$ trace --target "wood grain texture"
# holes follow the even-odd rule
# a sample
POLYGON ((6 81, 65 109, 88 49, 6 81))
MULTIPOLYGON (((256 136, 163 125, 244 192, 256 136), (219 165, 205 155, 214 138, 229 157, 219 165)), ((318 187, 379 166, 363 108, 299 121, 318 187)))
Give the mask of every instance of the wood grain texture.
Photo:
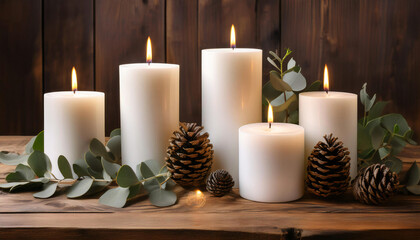
POLYGON ((180 121, 185 122, 194 122, 201 123, 201 81, 198 60, 200 55, 197 42, 198 32, 198 0, 192 0, 188 1, 180 0, 167 0, 166 5, 166 62, 180 64, 180 121))
MULTIPOLYGON (((126 239, 135 239, 139 236, 157 239, 171 239, 176 238, 193 239, 298 239, 294 234, 301 232, 303 239, 413 239, 420 237, 420 223, 417 218, 420 213, 420 198, 415 196, 397 195, 384 205, 370 206, 355 202, 349 192, 341 198, 325 200, 308 195, 297 201, 279 204, 257 203, 240 198, 236 189, 229 195, 219 198, 205 193, 207 202, 203 207, 199 208, 188 205, 188 191, 179 188, 175 188, 180 201, 175 205, 167 208, 156 208, 143 198, 130 202, 129 207, 121 209, 112 208, 99 204, 97 198, 101 195, 75 200, 67 199, 62 192, 52 198, 42 200, 33 198, 31 193, 10 194, 5 192, 0 192, 0 238, 23 239, 27 234, 36 232, 36 239, 54 239, 57 235, 62 239, 86 239, 95 238, 112 239, 116 236, 126 239)), ((0 138, 0 149, 21 152, 30 137, 4 137, 0 138)), ((420 161, 420 147, 408 147, 400 156, 404 163, 404 172, 412 161, 420 161)), ((14 167, 0 165, 0 181, 4 181, 5 173, 11 171, 14 167)))
POLYGON ((420 87, 419 75, 417 69, 420 64, 420 29, 418 25, 420 17, 417 13, 420 8, 420 2, 415 0, 391 1, 373 0, 331 1, 325 0, 309 1, 281 1, 281 44, 282 48, 288 47, 294 50, 294 56, 298 64, 302 65, 302 72, 309 83, 322 78, 324 64, 328 64, 330 76, 330 87, 334 90, 358 93, 363 83, 368 81, 368 90, 370 94, 377 93, 377 99, 391 101, 388 111, 401 113, 405 116, 419 138, 420 126, 418 106, 420 102, 417 92, 420 87))
POLYGON ((76 68, 78 80, 78 90, 94 90, 94 44, 93 19, 94 15, 93 6, 93 0, 74 0, 70 1, 64 0, 45 0, 44 3, 44 56, 44 92, 61 91, 71 91, 71 71, 73 66, 76 68))
POLYGON ((145 62, 146 54, 146 40, 149 35, 152 42, 153 62, 165 62, 165 0, 123 0, 119 1, 109 0, 96 1, 95 9, 96 41, 96 52, 95 57, 96 61, 96 90, 105 92, 106 98, 106 133, 120 126, 119 101, 119 65, 128 63, 145 62))
POLYGON ((0 97, 0 134, 34 134, 42 129, 42 20, 41 12, 42 6, 41 0, 28 1, 20 0, 2 0, 0 3, 0 30, 1 34, 0 41, 0 88, 1 92, 0 97))

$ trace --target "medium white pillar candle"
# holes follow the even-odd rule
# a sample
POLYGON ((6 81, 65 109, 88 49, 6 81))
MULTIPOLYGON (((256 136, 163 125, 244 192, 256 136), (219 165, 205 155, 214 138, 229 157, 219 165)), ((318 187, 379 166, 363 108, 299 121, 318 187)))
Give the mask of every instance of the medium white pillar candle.
POLYGON ((286 202, 295 200, 301 198, 304 193, 304 129, 299 125, 284 123, 272 123, 270 129, 268 123, 256 123, 243 126, 239 129, 239 179, 240 183, 239 190, 242 197, 250 200, 262 202, 286 202))
MULTIPOLYGON (((59 155, 65 156, 71 165, 77 160, 84 159, 84 154, 88 151, 90 142, 94 137, 103 143, 105 142, 105 132, 104 128, 105 122, 104 116, 105 108, 104 104, 105 100, 104 93, 100 92, 86 91, 67 91, 63 92, 53 92, 44 94, 44 152, 50 158, 52 165, 52 173, 59 178, 63 177, 58 167, 57 162, 59 155)), ((74 171, 72 176, 76 177, 74 171)))
POLYGON ((225 169, 231 174, 235 182, 235 186, 238 186, 238 143, 237 134, 239 127, 246 124, 261 122, 262 104, 262 50, 258 49, 234 48, 227 48, 223 49, 208 49, 202 50, 202 124, 209 135, 214 148, 214 160, 213 169, 225 169))
POLYGON ((176 130, 179 124, 179 65, 171 64, 158 64, 154 63, 150 64, 145 63, 143 64, 130 64, 120 65, 120 94, 121 118, 122 162, 134 168, 143 161, 153 159, 164 165, 164 160, 169 139, 174 130, 176 130))
POLYGON ((305 128, 305 158, 306 162, 314 147, 319 141, 323 141, 323 135, 332 133, 338 140, 343 142, 344 147, 348 147, 350 154, 350 175, 353 179, 357 173, 357 95, 343 92, 335 92, 329 91, 328 93, 324 92, 308 92, 299 94, 299 124, 305 128))

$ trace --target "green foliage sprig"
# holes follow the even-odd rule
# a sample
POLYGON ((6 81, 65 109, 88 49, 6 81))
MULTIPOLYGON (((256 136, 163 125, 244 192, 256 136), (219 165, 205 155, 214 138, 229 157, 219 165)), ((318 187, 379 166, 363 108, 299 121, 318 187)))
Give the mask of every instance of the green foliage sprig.
MULTIPOLYGON (((302 92, 313 91, 319 90, 321 87, 321 81, 316 81, 307 87, 306 79, 301 73, 301 69, 293 58, 290 58, 287 63, 287 70, 283 68, 287 59, 291 56, 292 51, 287 48, 284 56, 280 58, 277 53, 270 51, 269 53, 273 58, 267 57, 268 62, 275 68, 269 72, 269 76, 270 80, 263 87, 262 93, 263 95, 263 109, 267 109, 268 102, 272 103, 274 115, 276 121, 294 123, 298 123, 298 94, 302 92)), ((263 113, 263 119, 266 119, 267 114, 263 113)))
POLYGON ((173 205, 177 200, 177 195, 171 190, 176 184, 170 179, 170 175, 165 166, 160 167, 156 161, 150 160, 143 162, 136 167, 135 171, 128 165, 121 166, 121 142, 120 129, 111 132, 111 137, 105 147, 98 139, 92 139, 89 146, 89 151, 85 154, 84 159, 77 160, 72 166, 64 156, 58 156, 58 167, 64 178, 57 178, 51 171, 51 161, 44 152, 43 145, 43 132, 30 140, 25 148, 25 153, 21 155, 5 152, 0 152, 0 162, 9 165, 17 165, 14 172, 9 173, 6 177, 7 183, 0 184, 0 188, 6 189, 11 192, 41 190, 32 195, 37 198, 51 198, 59 188, 65 189, 68 198, 77 198, 97 193, 108 189, 99 199, 99 203, 114 207, 124 207, 129 200, 141 195, 149 194, 149 199, 153 205, 161 207, 173 205), (119 187, 107 189, 111 183, 116 183, 119 187))
POLYGON ((402 168, 402 162, 397 156, 407 144, 416 145, 416 142, 412 139, 413 131, 409 126, 404 117, 400 114, 393 113, 384 115, 382 115, 384 109, 389 102, 379 101, 375 103, 376 97, 376 93, 371 99, 366 90, 367 84, 365 83, 360 92, 360 98, 361 102, 364 107, 364 117, 358 121, 358 147, 359 169, 375 163, 384 163, 394 172, 399 173, 402 168))

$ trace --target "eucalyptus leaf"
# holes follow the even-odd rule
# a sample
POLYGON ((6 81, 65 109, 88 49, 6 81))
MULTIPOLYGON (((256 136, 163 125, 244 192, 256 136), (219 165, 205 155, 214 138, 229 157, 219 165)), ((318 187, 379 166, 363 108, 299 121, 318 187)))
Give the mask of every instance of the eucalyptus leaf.
POLYGON ((290 69, 296 66, 296 62, 293 58, 289 58, 291 59, 289 60, 287 65, 287 69, 290 69))
POLYGON ((102 204, 113 207, 120 208, 124 207, 127 201, 128 197, 130 193, 130 189, 129 188, 115 187, 117 188, 110 189, 107 191, 100 197, 99 202, 102 204))
POLYGON ((416 160, 411 166, 408 171, 407 174, 407 184, 405 185, 410 186, 417 185, 420 181, 420 169, 418 166, 416 160))
POLYGON ((112 163, 108 161, 103 158, 101 159, 102 165, 107 174, 113 179, 115 179, 117 175, 117 173, 121 166, 119 164, 113 163, 112 163))
POLYGON ((103 181, 94 181, 91 186, 89 190, 83 196, 93 195, 94 194, 103 191, 112 181, 111 179, 109 182, 103 181))
POLYGON ((10 182, 6 183, 0 184, 0 188, 5 189, 10 189, 10 188, 15 186, 28 184, 30 182, 10 182))
POLYGON ((32 169, 28 166, 22 164, 18 164, 14 172, 9 173, 6 177, 6 181, 9 182, 26 182, 32 180, 35 176, 35 174, 32 169))
POLYGON ((285 101, 286 101, 291 97, 295 94, 293 91, 287 91, 282 93, 278 96, 278 97, 271 101, 271 105, 274 106, 279 106, 285 103, 285 101), (285 99, 285 94, 286 96, 286 100, 285 99))
POLYGON ((139 183, 138 179, 135 173, 130 166, 126 165, 124 165, 118 170, 116 181, 117 179, 117 184, 121 187, 129 187, 135 185, 139 183))
POLYGON ((388 157, 390 153, 390 150, 384 147, 379 148, 378 150, 380 157, 382 160, 388 157))
POLYGON ((129 188, 130 193, 129 194, 127 198, 130 199, 131 199, 143 193, 144 193, 144 189, 143 184, 139 183, 139 184, 134 185, 130 187, 129 188))
POLYGON ((293 71, 286 73, 283 77, 283 81, 287 83, 292 89, 294 91, 300 91, 306 88, 306 80, 302 74, 294 71, 293 71))
POLYGON ((397 155, 403 150, 406 145, 406 140, 398 136, 394 136, 391 140, 390 143, 391 147, 391 154, 393 155, 397 155))
POLYGON ((369 95, 368 95, 366 90, 367 84, 368 83, 364 83, 360 92, 360 99, 365 109, 365 112, 369 112, 374 103, 376 98, 376 94, 370 99, 369 95))
POLYGON ((36 137, 35 139, 32 147, 34 151, 44 152, 44 131, 41 131, 36 137))
POLYGON ((89 174, 89 176, 90 176, 96 179, 103 179, 103 170, 100 172, 96 171, 89 167, 88 166, 87 170, 89 174))
POLYGON ((140 170, 141 174, 144 179, 152 177, 155 175, 153 172, 148 166, 145 162, 141 162, 140 166, 140 170))
POLYGON ((33 145, 35 140, 37 136, 35 136, 31 138, 29 142, 25 145, 25 154, 31 154, 33 151, 33 145))
POLYGON ((85 176, 90 176, 88 170, 87 171, 88 166, 85 160, 83 159, 77 159, 73 165, 73 169, 74 171, 78 176, 79 178, 85 176))
POLYGON ((121 130, 122 129, 118 128, 113 130, 112 131, 110 134, 110 138, 112 138, 116 136, 120 136, 121 134, 121 130))
POLYGON ((369 121, 373 119, 378 118, 381 116, 384 109, 389 102, 382 101, 378 101, 373 105, 368 114, 367 119, 369 121))
POLYGON ((176 184, 172 179, 169 179, 166 183, 165 189, 167 190, 171 190, 175 188, 176 184))
POLYGON ((108 141, 107 146, 110 150, 112 153, 114 157, 114 161, 116 161, 120 162, 121 160, 121 136, 114 136, 108 141))
POLYGON ((398 125, 398 130, 397 134, 404 135, 410 128, 408 125, 407 121, 405 119, 401 114, 397 114, 393 113, 394 114, 388 114, 382 117, 381 119, 381 123, 385 129, 387 129, 391 134, 394 130, 394 126, 397 125, 398 125))
POLYGON ((269 54, 273 56, 277 61, 281 62, 282 60, 275 52, 271 51, 269 51, 269 54))
POLYGON ((44 183, 38 182, 28 182, 25 184, 20 184, 13 186, 9 189, 9 192, 15 192, 32 191, 37 190, 41 188, 43 184, 44 183))
POLYGON ((317 80, 315 81, 304 90, 305 92, 318 91, 322 89, 323 83, 319 80, 317 80))
POLYGON ((358 142, 357 140, 358 147, 356 148, 360 151, 364 151, 372 148, 372 145, 371 136, 368 129, 363 126, 362 124, 358 123, 358 130, 357 134, 358 142))
POLYGON ((177 200, 177 197, 175 193, 171 191, 162 189, 157 189, 153 191, 152 191, 149 196, 150 202, 154 205, 160 207, 165 207, 170 206, 175 204, 177 200))
POLYGON ((386 158, 384 162, 385 165, 390 168, 390 170, 396 173, 399 173, 401 170, 403 165, 402 161, 398 158, 394 156, 390 156, 386 158))
POLYGON ((373 128, 371 133, 372 141, 372 147, 375 149, 379 149, 382 145, 384 138, 386 134, 385 130, 380 126, 379 125, 374 128, 373 128))
POLYGON ((293 102, 297 101, 297 97, 294 93, 284 104, 278 106, 274 106, 273 104, 273 111, 275 112, 279 112, 287 110, 288 108, 293 102))
MULTIPOLYGON (((267 101, 270 102, 279 97, 279 96, 282 92, 275 89, 272 85, 270 81, 269 81, 263 86, 262 91, 263 98, 264 98, 262 102, 265 104, 267 101)), ((267 104, 266 104, 267 106, 269 105, 267 104)))
POLYGON ((158 180, 154 178, 155 179, 152 179, 148 181, 144 182, 144 184, 143 184, 146 191, 150 193, 151 192, 152 192, 157 189, 160 189, 160 184, 158 180))
POLYGON ((1 151, 0 154, 0 163, 7 165, 17 165, 22 163, 26 163, 29 157, 29 155, 21 155, 14 153, 7 152, 5 151, 1 151))
POLYGON ((272 58, 267 57, 267 61, 273 66, 280 71, 282 71, 280 69, 274 61, 275 60, 270 59, 272 58))
POLYGON ((68 161, 65 156, 61 155, 59 155, 57 163, 58 163, 58 167, 60 171, 64 178, 71 179, 73 178, 73 175, 71 167, 68 161))
POLYGON ((56 191, 58 184, 59 183, 53 182, 49 182, 43 185, 43 190, 32 195, 36 198, 48 198, 52 196, 56 191))
POLYGON ((115 161, 114 160, 107 151, 105 146, 104 146, 102 142, 95 138, 93 138, 90 143, 89 148, 90 150, 94 155, 103 157, 107 160, 113 162, 111 161, 115 161))
POLYGON ((28 164, 32 169, 38 177, 42 177, 47 173, 51 171, 51 163, 47 155, 42 152, 38 151, 39 150, 34 150, 33 154, 32 152, 28 159, 28 164))
POLYGON ((79 180, 74 183, 68 190, 67 195, 68 198, 76 198, 80 197, 84 195, 88 192, 91 187, 93 183, 93 179, 89 178, 84 178, 86 179, 79 180))
POLYGON ((282 79, 279 72, 272 70, 274 71, 270 71, 269 75, 270 77, 270 81, 272 85, 276 90, 284 92, 285 91, 291 91, 293 90, 289 84, 282 80, 282 79))
POLYGON ((102 167, 101 158, 99 157, 97 157, 92 153, 88 151, 88 152, 85 153, 85 160, 87 164, 93 171, 98 172, 102 172, 103 168, 102 167))
POLYGON ((37 183, 35 182, 42 183, 46 183, 50 182, 50 178, 43 177, 41 178, 36 178, 29 181, 32 182, 37 183))
POLYGON ((412 186, 407 186, 406 189, 411 193, 415 195, 420 195, 420 185, 410 185, 412 186))

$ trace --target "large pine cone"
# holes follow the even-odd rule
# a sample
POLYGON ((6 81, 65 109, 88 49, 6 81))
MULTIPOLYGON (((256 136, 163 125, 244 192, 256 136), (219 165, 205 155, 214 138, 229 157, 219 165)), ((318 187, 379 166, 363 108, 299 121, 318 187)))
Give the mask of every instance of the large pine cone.
POLYGON ((232 177, 226 170, 220 169, 211 173, 208 178, 206 184, 206 188, 208 192, 215 196, 219 197, 223 196, 231 191, 233 186, 234 186, 234 182, 232 177))
POLYGON ((378 204, 386 201, 390 196, 394 195, 397 189, 398 183, 399 185, 398 175, 390 170, 386 165, 382 164, 374 164, 361 170, 355 181, 353 189, 353 194, 356 199, 357 200, 363 203, 370 204, 378 204))
POLYGON ((333 137, 331 133, 330 135, 324 135, 325 142, 318 142, 314 148, 311 154, 308 158, 307 175, 306 183, 308 191, 316 195, 323 197, 327 197, 341 195, 347 190, 350 179, 350 158, 348 149, 344 147, 342 141, 337 141, 337 137, 333 137))
POLYGON ((167 150, 166 164, 173 180, 184 188, 194 187, 203 185, 212 165, 213 155, 214 151, 212 150, 213 146, 210 142, 208 133, 201 134, 203 127, 198 125, 195 123, 180 123, 179 130, 175 131, 170 139, 170 144, 167 150))

